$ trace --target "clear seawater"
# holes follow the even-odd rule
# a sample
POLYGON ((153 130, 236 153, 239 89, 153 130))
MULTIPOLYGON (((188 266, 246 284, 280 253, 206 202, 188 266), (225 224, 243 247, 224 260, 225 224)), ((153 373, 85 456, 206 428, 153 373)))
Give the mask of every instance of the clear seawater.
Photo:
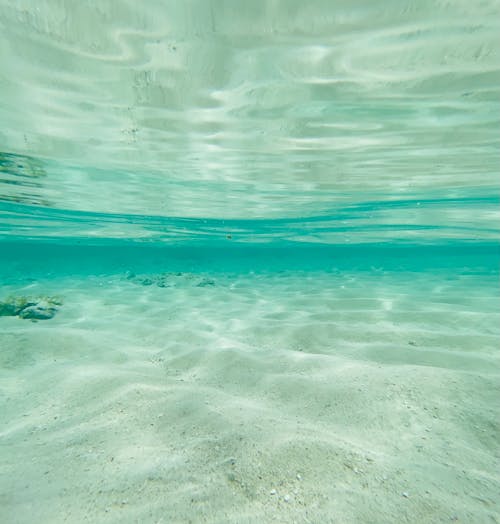
POLYGON ((225 0, 75 2, 70 0, 0 1, 0 523, 390 523, 500 523, 500 287, 500 1, 367 1, 225 0), (47 303, 47 297, 57 297, 53 318, 24 318, 4 305, 20 299, 47 303))

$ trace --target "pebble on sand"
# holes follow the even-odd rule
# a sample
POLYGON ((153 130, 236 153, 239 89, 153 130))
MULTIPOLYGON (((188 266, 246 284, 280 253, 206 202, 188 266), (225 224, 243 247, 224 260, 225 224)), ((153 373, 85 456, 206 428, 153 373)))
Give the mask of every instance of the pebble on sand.
POLYGON ((4 301, 0 302, 0 316, 17 316, 22 319, 39 320, 46 320, 54 317, 58 310, 58 306, 62 305, 62 300, 57 297, 29 297, 22 296, 18 297, 9 297, 4 301))
POLYGON ((19 314, 19 317, 24 319, 39 320, 44 320, 48 319, 53 318, 57 311, 57 309, 53 307, 47 305, 43 303, 38 303, 38 304, 24 308, 19 314))

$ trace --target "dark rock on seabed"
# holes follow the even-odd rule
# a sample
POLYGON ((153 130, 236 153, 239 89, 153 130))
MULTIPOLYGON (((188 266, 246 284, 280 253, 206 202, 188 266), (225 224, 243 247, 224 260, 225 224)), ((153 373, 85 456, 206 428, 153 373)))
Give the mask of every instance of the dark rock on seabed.
POLYGON ((61 299, 57 297, 41 296, 43 297, 34 297, 19 296, 15 297, 8 297, 4 301, 0 301, 0 316, 17 316, 22 319, 39 320, 46 320, 54 317, 62 303, 61 299))

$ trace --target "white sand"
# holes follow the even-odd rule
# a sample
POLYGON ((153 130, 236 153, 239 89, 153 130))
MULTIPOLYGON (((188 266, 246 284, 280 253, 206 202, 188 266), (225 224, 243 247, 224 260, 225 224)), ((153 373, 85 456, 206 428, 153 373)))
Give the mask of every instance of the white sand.
POLYGON ((9 294, 60 294, 66 302, 54 319, 37 323, 12 317, 0 317, 0 522, 5 523, 155 523, 200 522, 219 523, 434 523, 438 522, 499 523, 500 477, 498 435, 499 345, 499 303, 495 280, 473 275, 450 278, 426 275, 281 273, 272 275, 205 275, 215 280, 215 286, 197 287, 203 276, 168 277, 171 287, 143 286, 121 275, 82 279, 70 278, 11 284, 0 289, 0 299, 9 294))

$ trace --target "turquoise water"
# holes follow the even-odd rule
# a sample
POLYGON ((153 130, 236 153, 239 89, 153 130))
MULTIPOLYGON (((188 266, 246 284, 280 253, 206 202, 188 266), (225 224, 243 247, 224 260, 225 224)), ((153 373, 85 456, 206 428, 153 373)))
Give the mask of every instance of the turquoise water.
POLYGON ((500 390, 500 134, 500 2, 395 2, 201 1, 93 2, 0 0, 0 521, 6 523, 57 522, 366 523, 500 522, 499 394, 500 390))

